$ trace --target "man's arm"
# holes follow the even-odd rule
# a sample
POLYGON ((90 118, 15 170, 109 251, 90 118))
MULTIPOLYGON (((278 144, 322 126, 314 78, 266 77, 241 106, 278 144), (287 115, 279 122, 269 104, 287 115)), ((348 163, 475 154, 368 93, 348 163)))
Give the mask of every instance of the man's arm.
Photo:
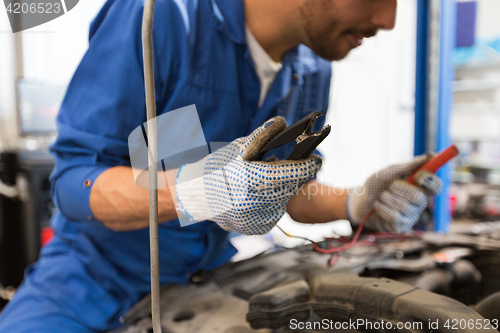
MULTIPOLYGON (((111 168, 99 175, 92 188, 89 199, 90 207, 95 218, 108 228, 117 231, 127 231, 149 227, 149 190, 136 185, 131 167, 120 166, 111 168)), ((324 223, 347 218, 345 201, 347 197, 347 190, 334 188, 320 183, 315 179, 306 184, 288 203, 287 210, 291 217, 296 221, 304 223, 324 223)), ((180 213, 175 207, 176 201, 176 194, 170 191, 174 190, 169 188, 167 183, 167 188, 158 190, 159 221, 168 221, 176 219, 180 213)), ((177 170, 166 171, 165 179, 176 179, 171 177, 175 177, 177 170)), ((159 179, 162 179, 163 175, 159 175, 159 179)))
POLYGON ((371 175, 362 187, 350 190, 344 190, 332 188, 314 181, 308 182, 290 201, 287 206, 289 214, 294 220, 304 223, 318 223, 332 221, 339 219, 349 219, 353 225, 359 225, 368 212, 374 209, 374 213, 366 222, 366 226, 370 229, 385 232, 407 232, 417 223, 428 202, 429 198, 439 193, 442 187, 442 182, 435 174, 424 171, 418 172, 416 178, 417 186, 403 181, 418 170, 430 157, 422 154, 409 162, 391 166, 371 175))
POLYGON ((303 187, 289 202, 287 206, 287 211, 293 220, 303 223, 323 223, 343 219, 347 219, 346 206, 346 202, 348 190, 335 188, 322 184, 316 180, 312 180, 303 186, 303 187))
MULTIPOLYGON (((149 226, 149 190, 141 187, 135 183, 131 167, 118 166, 110 168, 98 176, 92 188, 89 199, 90 207, 94 217, 105 226, 116 231, 126 231, 144 228, 149 226)), ((177 213, 175 207, 175 193, 171 194, 171 190, 168 188, 158 190, 159 221, 169 221, 177 218, 177 213)), ((166 172, 165 176, 174 176, 170 179, 175 179, 176 170, 171 170, 166 172)), ((163 179, 164 175, 159 174, 159 179, 163 179)))
MULTIPOLYGON (((135 186, 131 169, 116 167, 130 165, 128 137, 139 126, 145 122, 145 105, 143 63, 141 48, 141 29, 144 3, 139 1, 108 1, 91 25, 89 46, 69 85, 57 119, 58 136, 51 149, 56 161, 54 170, 51 175, 52 198, 60 213, 66 220, 84 223, 92 218, 116 230, 129 230, 147 226, 147 211, 148 191, 135 186), (123 224, 115 224, 123 218, 123 224), (118 176, 121 171, 126 177, 118 176)), ((171 106, 166 99, 170 95, 165 87, 174 87, 179 75, 180 62, 184 59, 181 55, 188 37, 178 3, 171 1, 158 1, 155 13, 154 36, 155 53, 161 61, 155 62, 155 73, 161 91, 157 91, 159 115, 169 111, 171 106)), ((170 198, 168 190, 162 190, 160 194, 160 221, 166 221, 174 217, 173 209, 166 200, 170 198)))

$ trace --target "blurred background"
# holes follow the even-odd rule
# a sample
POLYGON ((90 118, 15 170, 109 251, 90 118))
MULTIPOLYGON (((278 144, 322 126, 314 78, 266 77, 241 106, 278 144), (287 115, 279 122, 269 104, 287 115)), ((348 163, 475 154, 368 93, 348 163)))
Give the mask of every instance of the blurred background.
MULTIPOLYGON (((431 202, 417 228, 445 232, 464 224, 481 223, 500 220, 500 19, 500 0, 461 1, 449 0, 400 0, 396 26, 392 32, 382 32, 368 40, 345 59, 334 63, 330 105, 326 120, 332 127, 332 133, 320 146, 325 164, 318 178, 327 184, 345 188, 360 185, 374 172, 389 165, 410 160, 415 155, 442 149, 455 142, 462 152, 451 165, 440 172, 445 184, 443 194, 431 202)), ((105 1, 80 1, 74 10, 46 24, 13 34, 5 11, 0 10, 0 225, 0 283, 17 286, 22 278, 22 271, 26 265, 36 260, 40 247, 52 237, 49 221, 55 208, 50 199, 50 185, 48 178, 54 163, 47 149, 56 136, 55 118, 67 86, 88 45, 88 26, 105 1)), ((232 241, 241 251, 234 260, 250 257, 275 245, 294 246, 304 242, 287 236, 275 229, 267 236, 233 237, 232 241)), ((300 225, 286 216, 278 224, 289 233, 318 240, 326 236, 351 234, 351 228, 347 220, 321 225, 300 225)))

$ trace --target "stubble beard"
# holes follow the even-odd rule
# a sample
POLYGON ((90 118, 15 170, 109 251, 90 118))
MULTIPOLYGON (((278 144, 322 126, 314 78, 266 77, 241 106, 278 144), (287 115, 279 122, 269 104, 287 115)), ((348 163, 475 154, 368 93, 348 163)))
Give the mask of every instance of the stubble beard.
POLYGON ((345 58, 350 50, 342 50, 339 43, 342 36, 338 31, 338 20, 333 18, 329 24, 321 28, 321 22, 318 22, 318 18, 314 17, 315 12, 320 12, 330 10, 331 2, 330 0, 307 0, 300 9, 305 34, 308 40, 305 44, 315 53, 322 58, 331 61, 341 60, 341 59, 345 58))

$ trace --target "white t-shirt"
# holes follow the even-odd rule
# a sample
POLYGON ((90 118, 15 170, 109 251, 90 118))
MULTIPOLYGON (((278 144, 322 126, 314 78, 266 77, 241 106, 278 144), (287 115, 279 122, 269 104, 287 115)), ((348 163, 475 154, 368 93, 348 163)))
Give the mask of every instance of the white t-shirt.
POLYGON ((278 63, 273 60, 262 47, 255 38, 248 27, 245 25, 246 34, 246 38, 250 53, 255 65, 256 71, 260 82, 261 88, 259 102, 259 108, 261 107, 278 73, 283 67, 281 63, 278 63))

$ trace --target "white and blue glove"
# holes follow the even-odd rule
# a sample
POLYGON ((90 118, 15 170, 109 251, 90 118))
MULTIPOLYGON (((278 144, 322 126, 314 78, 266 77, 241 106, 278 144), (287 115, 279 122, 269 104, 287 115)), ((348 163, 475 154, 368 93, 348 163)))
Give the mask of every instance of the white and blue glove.
POLYGON ((216 222, 223 229, 249 235, 264 234, 271 230, 286 211, 286 206, 289 200, 294 196, 301 186, 315 176, 321 167, 323 161, 319 156, 313 155, 305 159, 296 161, 284 160, 262 161, 251 161, 253 156, 257 154, 264 145, 286 128, 286 121, 281 117, 277 117, 268 121, 248 136, 237 139, 229 144, 195 163, 185 165, 180 168, 177 176, 175 189, 177 194, 178 208, 192 221, 210 220, 216 222))
POLYGON ((428 202, 428 196, 438 195, 442 188, 442 181, 434 174, 427 171, 420 171, 416 177, 417 187, 404 181, 431 157, 422 154, 409 163, 391 166, 370 176, 364 185, 351 190, 347 200, 347 215, 353 225, 359 225, 367 213, 374 209, 374 213, 366 223, 366 227, 370 229, 385 232, 397 232, 402 233, 410 230, 418 221, 428 202))

